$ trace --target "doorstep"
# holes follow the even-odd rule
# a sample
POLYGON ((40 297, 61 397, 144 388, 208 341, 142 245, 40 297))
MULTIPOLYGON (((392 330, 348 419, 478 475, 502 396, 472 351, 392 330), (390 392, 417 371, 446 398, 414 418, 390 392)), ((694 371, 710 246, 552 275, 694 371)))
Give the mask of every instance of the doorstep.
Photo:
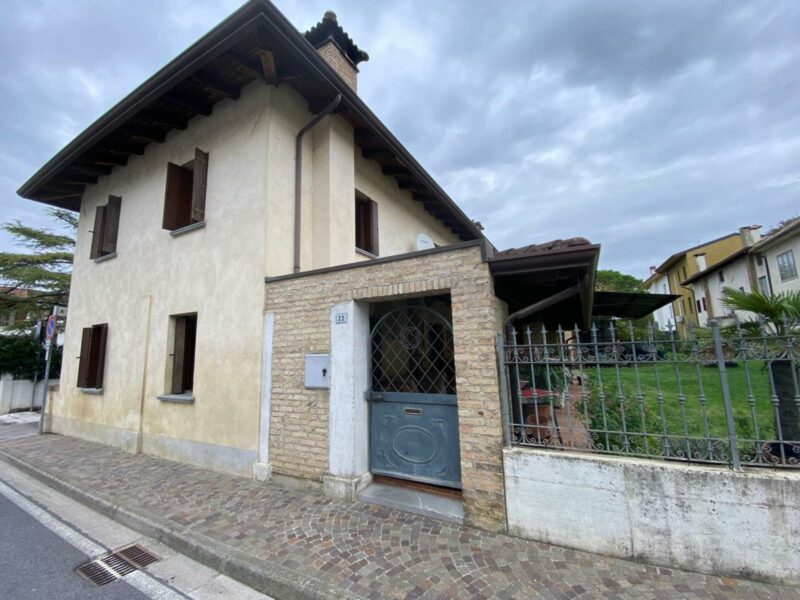
POLYGON ((461 498, 445 496, 415 489, 382 483, 374 483, 358 493, 358 499, 363 502, 383 506, 454 523, 463 524, 463 503, 461 498))

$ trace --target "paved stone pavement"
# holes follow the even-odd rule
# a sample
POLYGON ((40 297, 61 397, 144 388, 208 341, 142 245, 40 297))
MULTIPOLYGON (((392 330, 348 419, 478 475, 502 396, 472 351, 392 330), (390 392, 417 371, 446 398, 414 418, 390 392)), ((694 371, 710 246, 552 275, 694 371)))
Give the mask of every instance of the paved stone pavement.
POLYGON ((211 471, 144 455, 130 455, 113 448, 68 437, 45 435, 0 442, 0 451, 76 487, 166 526, 181 527, 259 559, 322 581, 354 597, 375 599, 394 598, 512 598, 529 599, 612 598, 646 600, 689 599, 798 599, 800 589, 711 576, 640 564, 484 532, 378 506, 337 501, 316 494, 211 471))

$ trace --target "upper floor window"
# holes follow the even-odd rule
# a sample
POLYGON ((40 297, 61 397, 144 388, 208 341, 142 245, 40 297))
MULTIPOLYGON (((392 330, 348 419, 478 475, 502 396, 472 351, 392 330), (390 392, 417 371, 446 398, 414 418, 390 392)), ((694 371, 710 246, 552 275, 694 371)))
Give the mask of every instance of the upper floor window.
POLYGON ((121 198, 116 196, 109 196, 107 205, 96 207, 94 226, 92 233, 92 240, 90 254, 90 258, 95 259, 110 255, 116 253, 117 240, 121 207, 121 198))
POLYGON ((778 255, 777 256, 777 261, 781 282, 796 278, 798 275, 793 250, 789 250, 778 255))
POLYGON ((209 154, 199 149, 195 149, 195 158, 184 165, 168 163, 163 220, 163 228, 173 231, 187 227, 194 224, 204 222, 208 164, 209 154))
POLYGON ((107 323, 84 328, 82 332, 81 350, 79 358, 78 379, 78 387, 89 389, 103 389, 103 381, 107 334, 107 323))
POLYGON ((355 224, 356 232, 356 248, 369 253, 375 256, 379 256, 379 247, 378 210, 377 203, 357 191, 355 200, 356 204, 356 220, 355 224))
POLYGON ((722 270, 720 270, 718 274, 719 280, 720 282, 724 282, 725 280, 724 271, 722 270))

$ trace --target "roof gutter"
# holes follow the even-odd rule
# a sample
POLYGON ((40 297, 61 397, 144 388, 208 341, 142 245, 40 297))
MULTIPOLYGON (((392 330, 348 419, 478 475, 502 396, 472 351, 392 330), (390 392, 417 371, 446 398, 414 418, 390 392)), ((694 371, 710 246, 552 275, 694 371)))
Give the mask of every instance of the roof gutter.
POLYGON ((301 217, 302 195, 302 147, 304 135, 319 123, 323 118, 332 113, 338 108, 342 100, 342 94, 337 94, 333 101, 311 119, 298 133, 296 139, 295 168, 295 191, 294 214, 294 263, 293 272, 298 273, 301 269, 300 259, 301 249, 301 217))

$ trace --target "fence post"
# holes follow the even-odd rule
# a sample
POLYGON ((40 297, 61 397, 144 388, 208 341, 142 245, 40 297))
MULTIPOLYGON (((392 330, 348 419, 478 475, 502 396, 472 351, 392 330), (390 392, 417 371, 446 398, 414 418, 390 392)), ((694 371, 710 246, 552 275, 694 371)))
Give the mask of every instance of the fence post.
POLYGON ((504 341, 503 334, 498 332, 496 335, 496 351, 500 393, 501 409, 501 417, 503 421, 503 440, 505 448, 511 446, 510 415, 509 411, 510 407, 510 398, 507 374, 504 356, 504 341))
POLYGON ((710 321, 710 324, 713 336, 715 352, 719 374, 724 408, 731 455, 731 462, 734 470, 740 470, 740 461, 737 437, 728 381, 721 336, 718 321, 714 319, 710 321))

